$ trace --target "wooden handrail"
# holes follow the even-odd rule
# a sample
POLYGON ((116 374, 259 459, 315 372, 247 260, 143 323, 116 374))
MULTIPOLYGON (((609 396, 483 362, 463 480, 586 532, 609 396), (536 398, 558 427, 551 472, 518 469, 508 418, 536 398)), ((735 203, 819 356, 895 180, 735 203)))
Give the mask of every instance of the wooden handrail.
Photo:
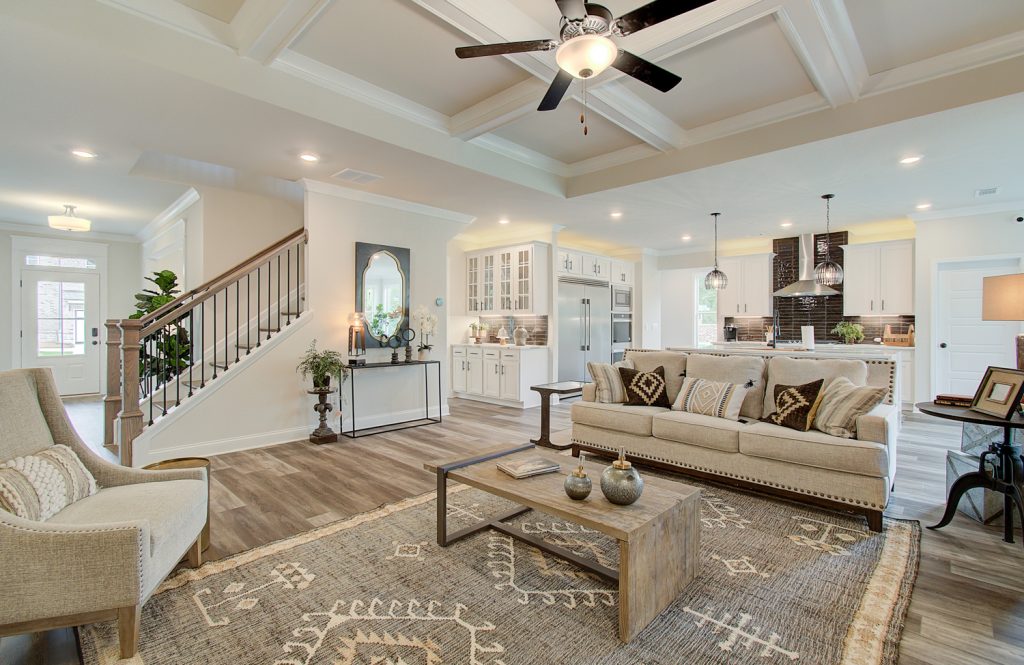
POLYGON ((168 325, 179 320, 207 300, 211 298, 223 288, 232 284, 272 257, 290 247, 291 243, 301 238, 304 242, 308 241, 305 229, 300 229, 217 277, 183 295, 140 320, 143 324, 142 337, 146 337, 168 325), (192 298, 187 303, 182 301, 187 298, 192 298))
MULTIPOLYGON (((194 297, 205 292, 216 291, 239 272, 246 273, 253 267, 282 249, 301 237, 308 242, 307 232, 305 228, 301 228, 269 246, 257 254, 241 262, 207 282, 179 296, 170 302, 139 319, 143 327, 143 336, 162 326, 151 325, 160 318, 166 319, 165 315, 181 307, 186 299, 194 297)), ((194 307, 190 307, 183 312, 175 312, 176 316, 170 318, 168 322, 172 322, 194 307)))

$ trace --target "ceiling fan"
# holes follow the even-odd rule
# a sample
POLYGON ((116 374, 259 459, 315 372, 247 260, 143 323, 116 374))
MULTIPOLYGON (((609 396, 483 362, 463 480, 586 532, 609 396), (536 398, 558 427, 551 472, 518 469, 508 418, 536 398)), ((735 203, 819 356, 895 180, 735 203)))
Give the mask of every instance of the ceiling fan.
POLYGON ((618 47, 611 39, 612 36, 626 36, 707 4, 713 0, 657 0, 617 18, 604 6, 579 0, 555 0, 562 15, 560 22, 559 39, 551 39, 462 47, 456 49, 456 55, 461 59, 507 54, 555 50, 559 70, 538 108, 542 111, 554 110, 559 104, 574 78, 587 79, 598 75, 610 66, 662 92, 668 92, 682 80, 679 76, 618 47))

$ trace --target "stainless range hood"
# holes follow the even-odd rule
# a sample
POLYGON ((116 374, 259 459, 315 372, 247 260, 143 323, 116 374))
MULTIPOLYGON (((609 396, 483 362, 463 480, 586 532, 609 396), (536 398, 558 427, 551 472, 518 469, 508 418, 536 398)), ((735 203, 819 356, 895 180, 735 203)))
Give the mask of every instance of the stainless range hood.
POLYGON ((816 283, 814 279, 814 234, 804 234, 799 237, 799 279, 785 287, 774 292, 773 296, 790 298, 799 297, 806 297, 838 295, 840 292, 830 287, 816 283))

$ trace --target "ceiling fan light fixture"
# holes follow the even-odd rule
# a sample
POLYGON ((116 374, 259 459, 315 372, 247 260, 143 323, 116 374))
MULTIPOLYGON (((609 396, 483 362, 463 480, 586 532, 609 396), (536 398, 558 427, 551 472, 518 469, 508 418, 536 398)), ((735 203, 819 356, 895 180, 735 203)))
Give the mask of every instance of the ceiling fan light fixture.
POLYGON ((91 221, 86 219, 75 216, 75 210, 76 206, 64 204, 64 213, 60 215, 52 215, 48 216, 48 225, 52 228, 59 230, 79 232, 88 232, 91 228, 91 221))
POLYGON ((618 48, 612 40, 605 36, 593 34, 585 34, 570 39, 559 46, 556 52, 556 62, 561 69, 576 78, 583 79, 591 78, 600 74, 610 66, 618 56, 618 48))

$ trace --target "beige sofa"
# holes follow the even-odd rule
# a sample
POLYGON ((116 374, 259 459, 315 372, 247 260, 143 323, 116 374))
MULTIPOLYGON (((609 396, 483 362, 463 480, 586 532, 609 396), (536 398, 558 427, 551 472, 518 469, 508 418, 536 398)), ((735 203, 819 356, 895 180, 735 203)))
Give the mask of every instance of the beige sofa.
POLYGON ((685 376, 738 383, 756 382, 742 405, 740 422, 660 408, 597 403, 594 383, 586 386, 582 400, 572 405, 572 433, 573 455, 583 451, 609 456, 624 448, 628 456, 642 465, 661 466, 690 475, 767 492, 831 508, 864 513, 872 530, 881 531, 882 513, 887 504, 895 470, 899 409, 891 403, 897 368, 892 361, 880 359, 798 358, 785 356, 733 355, 719 352, 697 353, 666 351, 629 350, 626 355, 640 371, 648 371, 663 365, 670 400, 674 402, 685 376), (774 411, 774 385, 797 385, 824 378, 826 385, 837 376, 845 376, 855 384, 885 387, 890 390, 884 402, 857 420, 857 439, 833 437, 814 429, 802 432, 759 421, 763 415, 774 411))

